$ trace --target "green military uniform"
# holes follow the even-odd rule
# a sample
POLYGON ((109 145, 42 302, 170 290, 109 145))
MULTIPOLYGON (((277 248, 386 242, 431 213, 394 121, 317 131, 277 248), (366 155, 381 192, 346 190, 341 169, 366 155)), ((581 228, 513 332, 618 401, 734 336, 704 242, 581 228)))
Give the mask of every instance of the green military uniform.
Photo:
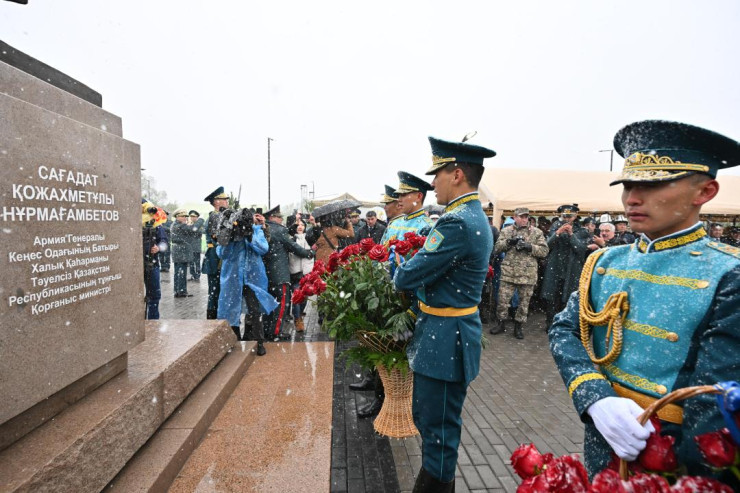
MULTIPOLYGON (((493 245, 492 235, 477 192, 457 196, 447 205, 446 210, 431 230, 422 249, 410 260, 397 268, 394 280, 397 289, 415 292, 420 310, 413 338, 408 347, 409 364, 414 374, 413 407, 414 421, 422 436, 422 469, 416 481, 419 491, 452 491, 462 424, 461 412, 469 384, 478 374, 481 349, 481 323, 477 307, 480 302, 482 287, 488 271, 488 263, 493 245)), ((467 144, 442 141, 430 137, 434 156, 433 165, 428 174, 435 174, 451 162, 482 166, 483 158, 495 155, 491 150, 467 144)))
MULTIPOLYGON (((611 448, 596 428, 587 411, 591 405, 608 396, 629 397, 643 408, 673 390, 696 385, 709 385, 738 378, 740 369, 740 250, 709 239, 702 224, 698 223, 688 228, 653 240, 642 234, 635 244, 612 247, 594 252, 587 261, 578 291, 572 295, 565 310, 557 316, 550 332, 551 351, 573 402, 585 425, 585 461, 590 475, 602 470, 610 459, 611 448)), ((696 173, 716 176, 717 169, 740 164, 739 143, 720 135, 693 126, 671 122, 648 121, 636 123, 622 129, 615 137, 615 148, 627 158, 622 177, 612 184, 626 182, 632 186, 645 182, 674 181, 696 173)), ((691 474, 709 475, 693 439, 696 435, 723 428, 724 424, 713 397, 701 396, 667 406, 657 413, 665 431, 676 436, 679 462, 687 466, 691 474)))
MULTIPOLYGON (((495 246, 494 255, 507 252, 501 264, 501 270, 497 309, 497 315, 500 322, 505 321, 508 317, 508 311, 510 303, 515 291, 519 292, 519 305, 515 314, 516 329, 515 334, 518 338, 522 338, 521 325, 527 321, 529 304, 538 276, 538 260, 547 256, 549 249, 543 234, 540 229, 527 225, 521 228, 515 224, 503 229, 495 246)), ((524 214, 530 213, 527 209, 516 209, 524 214)))

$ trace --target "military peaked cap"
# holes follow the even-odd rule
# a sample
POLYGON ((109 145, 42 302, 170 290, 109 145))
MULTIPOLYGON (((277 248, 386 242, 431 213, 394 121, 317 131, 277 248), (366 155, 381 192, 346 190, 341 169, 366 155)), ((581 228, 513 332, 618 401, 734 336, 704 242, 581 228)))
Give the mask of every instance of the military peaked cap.
POLYGON ((709 130, 683 123, 658 120, 647 120, 630 124, 619 130, 614 138, 614 146, 619 155, 625 158, 625 164, 621 175, 611 185, 627 182, 659 182, 676 180, 698 173, 706 174, 715 179, 719 169, 737 166, 740 162, 740 143, 734 140, 709 130))
POLYGON ((212 204, 214 200, 219 199, 228 199, 229 197, 224 191, 224 187, 220 186, 205 198, 204 201, 208 202, 212 204))
POLYGON ((399 183, 399 187, 396 194, 404 194, 414 192, 420 192, 425 194, 427 191, 431 191, 434 188, 429 183, 407 172, 399 171, 398 173, 399 183))
POLYGON ((575 214, 580 211, 577 205, 578 204, 565 204, 567 205, 562 205, 558 207, 557 212, 561 214, 575 214))
POLYGON ((464 163, 483 166, 485 158, 495 157, 496 152, 490 149, 480 146, 469 144, 465 142, 454 142, 438 139, 430 136, 429 140, 432 150, 432 166, 425 174, 432 175, 451 163, 464 163))
POLYGON ((280 205, 278 205, 264 213, 265 217, 275 216, 282 217, 282 214, 280 210, 280 205))
POLYGON ((380 201, 381 203, 386 204, 394 202, 398 200, 398 196, 395 189, 385 184, 385 193, 383 197, 380 201))

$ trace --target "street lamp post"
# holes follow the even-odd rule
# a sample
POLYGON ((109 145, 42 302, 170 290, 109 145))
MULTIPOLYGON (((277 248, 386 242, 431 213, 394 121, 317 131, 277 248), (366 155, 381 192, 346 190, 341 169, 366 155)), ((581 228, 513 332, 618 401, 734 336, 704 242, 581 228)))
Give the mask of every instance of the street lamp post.
POLYGON ((610 152, 610 173, 613 169, 613 160, 614 150, 612 149, 607 149, 605 150, 600 150, 597 152, 610 152))
POLYGON ((268 150, 267 156, 268 178, 268 211, 271 207, 271 188, 270 190, 271 182, 270 160, 271 146, 270 148, 271 142, 275 140, 269 137, 267 138, 268 150))

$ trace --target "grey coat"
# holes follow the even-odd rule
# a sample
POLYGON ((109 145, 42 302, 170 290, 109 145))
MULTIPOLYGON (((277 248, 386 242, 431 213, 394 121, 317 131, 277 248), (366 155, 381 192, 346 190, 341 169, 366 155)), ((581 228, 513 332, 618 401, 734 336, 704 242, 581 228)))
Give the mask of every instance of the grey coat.
POLYGON ((175 221, 171 228, 171 240, 172 262, 177 263, 190 263, 193 259, 193 249, 191 245, 196 234, 199 239, 201 234, 195 232, 190 225, 175 221))

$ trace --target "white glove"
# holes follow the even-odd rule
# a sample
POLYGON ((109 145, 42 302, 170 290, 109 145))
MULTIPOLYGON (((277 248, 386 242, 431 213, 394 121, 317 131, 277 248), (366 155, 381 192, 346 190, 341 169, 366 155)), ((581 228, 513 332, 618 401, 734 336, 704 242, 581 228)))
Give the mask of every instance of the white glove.
POLYGON ((636 418, 645 411, 631 399, 616 397, 607 397, 593 403, 587 410, 597 428, 619 458, 629 461, 633 461, 645 447, 647 438, 654 429, 653 425, 648 421, 644 426, 640 425, 636 418))

